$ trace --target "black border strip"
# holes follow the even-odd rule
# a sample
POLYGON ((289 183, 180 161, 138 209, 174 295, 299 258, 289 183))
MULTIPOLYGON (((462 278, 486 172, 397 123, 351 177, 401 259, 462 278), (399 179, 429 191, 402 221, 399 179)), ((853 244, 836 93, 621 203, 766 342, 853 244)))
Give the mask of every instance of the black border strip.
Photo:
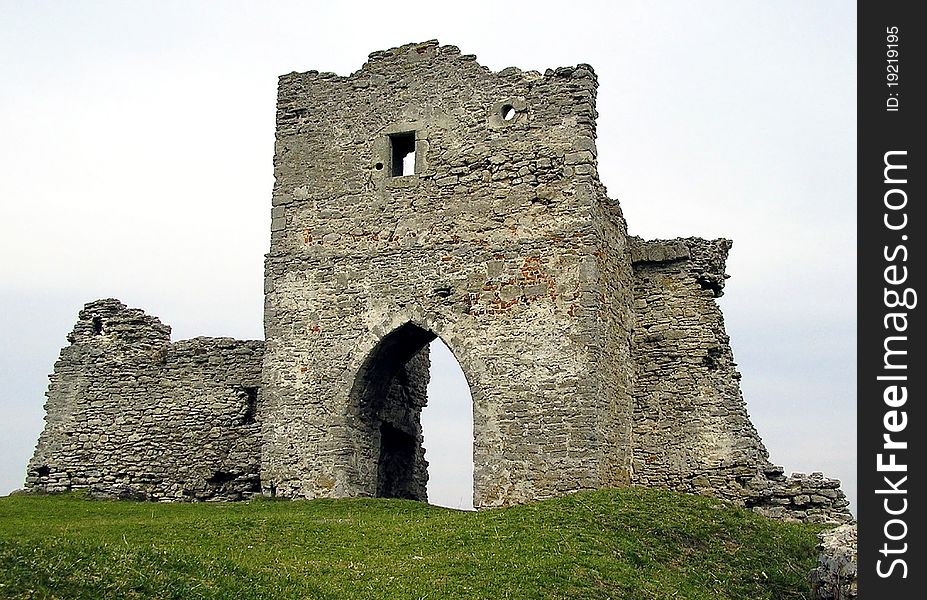
POLYGON ((923 150, 927 112, 923 90, 926 22, 915 17, 916 2, 864 1, 858 5, 858 150, 857 154, 858 208, 858 461, 859 479, 858 512, 859 527, 858 564, 859 589, 863 598, 893 599, 924 598, 926 565, 923 560, 925 495, 914 490, 925 490, 924 455, 927 364, 922 350, 925 333, 922 302, 927 302, 927 290, 923 285, 927 263, 923 252, 924 224, 924 167, 927 157, 923 150))

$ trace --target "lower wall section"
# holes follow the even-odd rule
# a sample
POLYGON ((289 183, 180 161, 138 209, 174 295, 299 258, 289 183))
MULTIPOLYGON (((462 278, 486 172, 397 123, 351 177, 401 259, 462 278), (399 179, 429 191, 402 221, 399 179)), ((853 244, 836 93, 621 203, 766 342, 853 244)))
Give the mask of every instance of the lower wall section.
POLYGON ((46 425, 27 471, 26 489, 51 492, 84 489, 103 497, 128 497, 153 500, 236 500, 260 493, 260 389, 263 342, 215 338, 199 338, 170 343, 170 328, 138 309, 130 309, 115 299, 92 301, 84 307, 51 376, 46 405, 46 425))
POLYGON ((767 466, 760 477, 753 481, 754 491, 745 503, 757 513, 774 518, 819 523, 839 522, 846 523, 853 521, 848 509, 849 503, 840 487, 840 481, 826 477, 818 471, 809 475, 796 473, 786 476, 782 468, 777 466, 767 466))

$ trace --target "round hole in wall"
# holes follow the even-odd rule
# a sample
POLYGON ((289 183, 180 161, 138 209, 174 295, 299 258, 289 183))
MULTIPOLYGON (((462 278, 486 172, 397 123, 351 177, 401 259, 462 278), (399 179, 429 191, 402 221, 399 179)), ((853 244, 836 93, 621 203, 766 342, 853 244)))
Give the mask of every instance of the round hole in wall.
POLYGON ((379 162, 375 164, 376 171, 377 170, 382 170, 384 166, 385 165, 381 162, 379 162))
POLYGON ((504 121, 512 121, 516 115, 516 111, 514 107, 510 104, 502 105, 501 111, 501 115, 504 121))

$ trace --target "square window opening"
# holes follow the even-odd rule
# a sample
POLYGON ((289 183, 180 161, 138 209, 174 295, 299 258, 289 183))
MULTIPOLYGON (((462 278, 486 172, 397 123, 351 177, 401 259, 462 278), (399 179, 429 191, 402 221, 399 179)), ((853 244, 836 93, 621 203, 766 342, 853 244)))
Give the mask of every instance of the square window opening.
POLYGON ((389 136, 391 151, 391 175, 394 177, 411 175, 415 175, 415 132, 407 132, 389 136))

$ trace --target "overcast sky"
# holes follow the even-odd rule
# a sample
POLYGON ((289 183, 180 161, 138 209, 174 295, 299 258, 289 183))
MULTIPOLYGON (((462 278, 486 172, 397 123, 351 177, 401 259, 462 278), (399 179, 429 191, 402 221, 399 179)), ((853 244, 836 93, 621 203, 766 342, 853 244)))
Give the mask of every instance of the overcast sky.
MULTIPOLYGON (((299 2, 57 2, 0 0, 0 482, 0 495, 19 487, 42 425, 46 379, 82 304, 99 297, 116 297, 171 324, 174 340, 201 335, 262 338, 262 256, 268 249, 276 84, 278 74, 314 69, 346 75, 360 68, 369 52, 434 38, 459 47, 495 71, 511 65, 527 70, 590 63, 598 73, 598 146, 601 178, 622 205, 631 233, 657 239, 689 235, 733 238, 723 308, 749 411, 776 464, 801 473, 819 470, 839 479, 856 505, 855 277, 856 143, 855 3, 842 0, 796 1, 484 2, 321 3, 299 2)), ((469 419, 469 394, 452 356, 435 352, 433 377, 443 404, 428 409, 425 434, 436 502, 453 505, 468 501, 469 419)))

